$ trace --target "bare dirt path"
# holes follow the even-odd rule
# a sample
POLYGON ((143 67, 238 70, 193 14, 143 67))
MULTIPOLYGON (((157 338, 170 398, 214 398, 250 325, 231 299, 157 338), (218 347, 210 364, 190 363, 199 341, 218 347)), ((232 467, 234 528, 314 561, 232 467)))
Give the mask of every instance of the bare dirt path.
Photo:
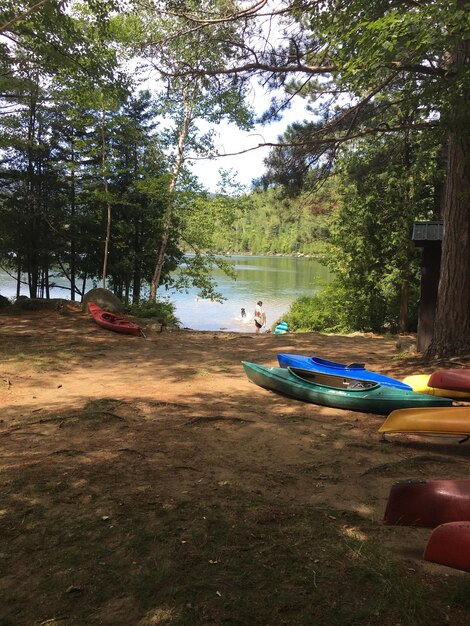
MULTIPOLYGON (((246 379, 240 361, 275 365, 277 352, 309 353, 343 362, 366 361, 369 368, 399 378, 424 371, 418 357, 397 358, 396 338, 379 336, 269 335, 147 330, 147 338, 124 337, 98 328, 88 316, 69 306, 56 311, 0 315, 0 413, 2 502, 0 506, 0 625, 42 623, 67 624, 186 624, 429 623, 429 616, 400 616, 398 608, 371 607, 364 620, 343 616, 359 607, 338 607, 331 554, 323 576, 331 588, 320 591, 322 552, 298 557, 316 565, 306 588, 324 594, 317 603, 326 621, 307 621, 315 614, 298 581, 288 600, 266 599, 265 583, 253 581, 250 593, 240 591, 245 583, 227 570, 223 576, 217 568, 230 551, 230 563, 241 557, 239 542, 258 545, 272 532, 279 553, 279 532, 299 539, 327 521, 341 537, 358 545, 371 541, 388 551, 408 575, 426 583, 428 591, 462 574, 421 560, 429 529, 385 527, 381 522, 391 484, 402 478, 468 478, 470 448, 452 439, 395 438, 393 442, 382 441, 377 431, 384 418, 301 403, 256 387, 246 379), (216 540, 217 532, 194 527, 194 514, 203 525, 216 515, 218 529, 245 519, 248 537, 216 540), (218 545, 196 583, 188 573, 182 583, 180 571, 196 572, 212 540, 218 545), (161 582, 173 578, 171 591, 161 582), (263 527, 262 541, 253 529, 263 527)), ((434 623, 463 623, 462 607, 449 610, 445 599, 434 623)), ((256 558, 274 581, 281 567, 259 549, 256 558)), ((352 596, 364 585, 350 581, 352 596)), ((284 570, 281 587, 290 573, 284 570)))

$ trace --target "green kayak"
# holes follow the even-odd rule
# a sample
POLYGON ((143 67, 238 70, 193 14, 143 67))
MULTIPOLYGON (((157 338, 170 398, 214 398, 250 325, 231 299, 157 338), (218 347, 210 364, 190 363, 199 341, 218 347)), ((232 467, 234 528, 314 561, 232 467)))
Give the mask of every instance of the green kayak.
POLYGON ((381 414, 388 414, 394 410, 402 408, 437 407, 452 407, 452 400, 447 398, 434 396, 396 388, 382 386, 379 383, 340 376, 318 373, 293 367, 283 368, 262 366, 253 363, 242 361, 246 375, 250 381, 264 388, 284 394, 302 401, 348 410, 381 414))

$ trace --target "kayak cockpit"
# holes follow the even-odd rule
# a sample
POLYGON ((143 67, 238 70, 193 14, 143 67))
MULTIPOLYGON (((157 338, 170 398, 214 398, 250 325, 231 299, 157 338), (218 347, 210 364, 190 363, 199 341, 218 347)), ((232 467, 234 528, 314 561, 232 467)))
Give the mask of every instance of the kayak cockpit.
POLYGON ((378 382, 363 380, 336 375, 315 372, 311 370, 293 367, 288 367, 289 372, 294 376, 305 382, 335 389, 338 389, 350 391, 360 391, 376 389, 380 386, 378 382))

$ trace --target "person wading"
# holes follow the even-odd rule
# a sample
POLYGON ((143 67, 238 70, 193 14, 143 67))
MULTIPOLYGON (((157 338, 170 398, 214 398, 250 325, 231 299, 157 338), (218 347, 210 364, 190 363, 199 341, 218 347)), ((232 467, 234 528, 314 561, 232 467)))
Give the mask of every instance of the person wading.
POLYGON ((255 332, 259 335, 261 328, 266 327, 266 315, 262 307, 263 304, 262 301, 258 301, 255 308, 254 318, 255 326, 255 332))

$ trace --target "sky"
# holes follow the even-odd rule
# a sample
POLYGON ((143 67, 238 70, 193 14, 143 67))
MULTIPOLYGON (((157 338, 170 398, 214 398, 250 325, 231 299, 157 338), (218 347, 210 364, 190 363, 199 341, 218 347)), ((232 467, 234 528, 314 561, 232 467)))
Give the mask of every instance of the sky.
MULTIPOLYGON (((305 109, 304 101, 299 98, 294 100, 290 109, 285 112, 281 121, 257 126, 251 131, 242 131, 233 124, 224 122, 215 127, 216 136, 215 145, 219 154, 232 154, 246 150, 267 142, 276 142, 290 123, 307 119, 310 115, 305 109)), ((236 175, 237 182, 249 188, 252 180, 260 177, 264 171, 263 159, 268 156, 270 148, 266 146, 234 156, 222 156, 212 160, 196 160, 191 162, 191 170, 196 174, 203 185, 210 191, 216 191, 220 169, 229 170, 236 175)), ((270 96, 260 98, 258 93, 255 110, 257 114, 261 114, 269 106, 270 96)))

